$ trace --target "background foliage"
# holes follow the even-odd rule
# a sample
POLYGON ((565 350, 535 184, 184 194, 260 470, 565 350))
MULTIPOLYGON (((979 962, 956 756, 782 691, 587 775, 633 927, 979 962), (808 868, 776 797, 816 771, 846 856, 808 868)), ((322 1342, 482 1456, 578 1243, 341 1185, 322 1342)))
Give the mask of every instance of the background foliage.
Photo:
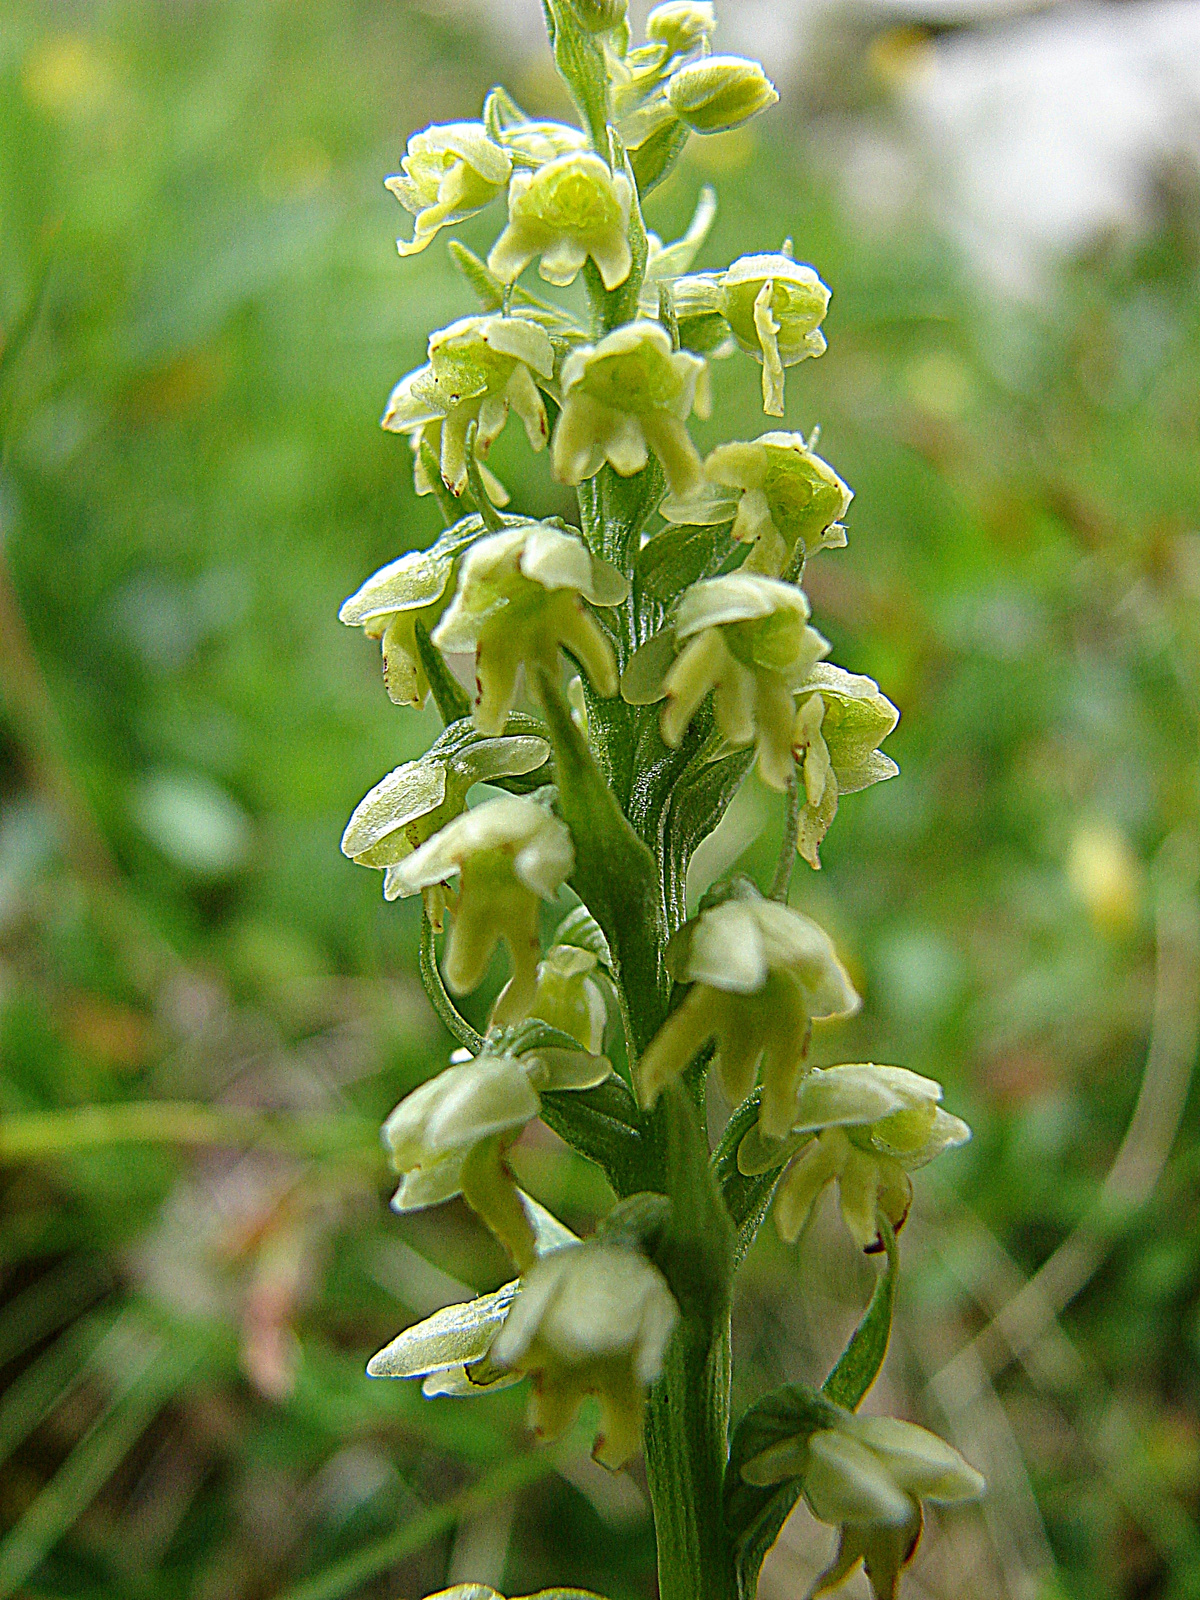
MULTIPOLYGON (((344 817, 380 772, 424 748, 432 725, 385 704, 373 651, 335 622, 337 605, 372 569, 437 532, 436 509, 412 495, 407 447, 374 425, 391 382, 421 359, 424 330, 472 309, 440 243, 402 267, 390 242, 406 221, 380 186, 414 126, 470 114, 501 75, 534 107, 548 86, 465 11, 310 0, 46 7, 13 0, 0 23, 0 534, 0 1291, 0 1595, 421 1596, 453 1573, 520 1592, 569 1579, 623 1600, 653 1593, 652 1535, 636 1478, 607 1479, 580 1454, 530 1455, 518 1389, 461 1406, 361 1376, 366 1357, 407 1321, 504 1275, 501 1257, 464 1210, 395 1219, 375 1125, 446 1052, 415 979, 417 922, 336 850, 344 817)), ((651 205, 650 222, 671 238, 715 171, 724 206, 700 267, 792 237, 834 289, 828 356, 791 374, 787 427, 813 427, 856 494, 846 554, 813 562, 806 585, 840 664, 873 675, 904 714, 890 745, 902 778, 844 802, 815 875, 798 866, 792 900, 833 930, 868 1001, 862 1017, 817 1041, 817 1060, 893 1060, 940 1077, 977 1137, 920 1182, 883 1405, 944 1430, 993 1481, 985 1508, 949 1517, 922 1549, 913 1595, 1192 1596, 1200 1590, 1200 1247, 1194 1105, 1171 1142, 1196 1050, 1197 719, 1200 714, 1200 331, 1196 210, 1187 187, 1164 190, 1154 233, 1072 263, 1037 306, 998 305, 917 211, 884 233, 852 219, 835 162, 786 100, 760 134, 702 142, 651 205), (989 1321, 1049 1257, 1055 1262, 1006 1315, 1007 1342, 989 1321)), ((744 1277, 735 1329, 746 1393, 820 1372, 865 1300, 873 1271, 834 1236, 789 1252, 765 1234, 744 1277)), ((609 1204, 599 1178, 545 1135, 516 1153, 525 1183, 580 1230, 609 1204)), ((769 796, 748 789, 709 855, 770 871, 780 820, 769 796)), ((511 428, 491 459, 523 511, 571 511, 511 428)), ((822 1561, 821 1533, 796 1519, 764 1573, 763 1595, 794 1593, 822 1561)), ((740 360, 716 367, 716 439, 757 426, 757 370, 740 360)), ((887 116, 865 67, 846 95, 887 116)))

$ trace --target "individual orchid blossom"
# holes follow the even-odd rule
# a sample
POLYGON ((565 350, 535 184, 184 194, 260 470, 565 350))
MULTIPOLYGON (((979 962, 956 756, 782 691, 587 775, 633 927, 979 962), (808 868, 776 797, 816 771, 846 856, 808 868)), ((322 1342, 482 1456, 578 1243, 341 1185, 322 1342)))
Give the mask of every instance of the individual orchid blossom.
POLYGON ((596 1395, 600 1405, 600 1431, 592 1454, 612 1470, 624 1465, 640 1446, 646 1393, 660 1374, 667 1346, 679 1317, 679 1307, 660 1271, 639 1251, 594 1239, 543 1256, 525 1276, 489 1355, 497 1367, 531 1374, 534 1384, 531 1405, 532 1425, 539 1438, 555 1439, 570 1425, 587 1395, 596 1395))
POLYGON ((739 57, 708 55, 675 71, 666 85, 666 98, 674 114, 696 133, 706 134, 727 131, 740 126, 778 101, 778 93, 759 63, 739 57))
POLYGON ((409 256, 423 251, 442 227, 455 224, 483 209, 506 188, 513 168, 509 154, 490 140, 481 123, 461 122, 428 127, 410 137, 400 174, 385 179, 385 186, 416 219, 413 241, 397 240, 400 256, 409 256))
POLYGON ((676 982, 692 986, 682 1003, 671 1013, 639 1061, 638 1090, 643 1105, 652 1106, 664 1085, 681 1074, 711 1039, 718 1042, 713 1064, 727 1099, 735 1105, 750 1093, 761 1061, 762 1091, 759 1120, 763 1133, 774 1140, 786 1136, 793 1127, 797 1094, 805 1075, 809 1030, 813 1020, 848 1017, 860 1007, 859 997, 827 934, 815 922, 740 885, 732 896, 688 921, 672 938, 666 952, 667 969, 676 982))
POLYGON ((554 473, 564 483, 576 485, 600 471, 606 461, 622 476, 631 476, 645 468, 651 451, 657 456, 673 493, 684 497, 701 485, 701 460, 685 425, 692 412, 707 416, 710 404, 706 362, 686 352, 673 350, 668 332, 657 322, 641 319, 614 330, 598 343, 573 350, 564 363, 561 378, 563 406, 554 434, 552 457, 554 473))
MULTIPOLYGON (((368 1361, 367 1372, 372 1377, 422 1379, 422 1393, 429 1397, 444 1395, 474 1396, 520 1383, 522 1374, 502 1371, 488 1361, 489 1351, 504 1322, 520 1284, 516 1278, 492 1292, 463 1303, 448 1305, 404 1330, 368 1361)), ((519 1196, 532 1230, 536 1254, 543 1255, 578 1241, 575 1234, 526 1193, 519 1196)))
POLYGON ((541 1020, 578 1041, 582 1048, 594 1054, 601 1052, 607 1019, 607 1006, 604 993, 595 977, 599 962, 594 953, 574 945, 555 944, 538 967, 537 988, 530 1009, 530 1016, 541 1020))
POLYGON ((796 1240, 817 1198, 828 1183, 837 1180, 843 1218, 852 1237, 862 1250, 880 1248, 880 1212, 894 1230, 903 1225, 913 1194, 908 1173, 970 1139, 968 1124, 941 1109, 942 1087, 935 1081, 902 1068, 863 1064, 812 1070, 797 1092, 791 1128, 764 1139, 761 1128, 748 1133, 738 1150, 739 1170, 748 1175, 768 1171, 785 1161, 789 1163, 775 1194, 775 1220, 780 1236, 789 1242, 796 1240))
POLYGON ((810 357, 820 356, 826 350, 826 340, 819 328, 828 308, 830 292, 812 268, 781 254, 743 256, 734 262, 720 278, 723 314, 738 344, 763 362, 762 394, 764 411, 771 416, 783 416, 784 369, 810 357))
POLYGON ((842 523, 853 494, 828 464, 815 455, 800 434, 769 432, 750 442, 732 442, 716 447, 705 461, 705 476, 711 488, 699 501, 669 499, 661 509, 667 521, 684 524, 719 524, 733 517, 732 538, 753 547, 739 570, 777 577, 818 549, 843 547, 847 541, 842 523))
POLYGON ((624 172, 612 173, 600 157, 587 151, 562 155, 533 172, 515 172, 509 188, 509 222, 488 256, 488 269, 501 283, 512 284, 534 257, 540 257, 539 273, 545 281, 559 287, 571 284, 590 256, 607 290, 615 289, 629 277, 632 259, 628 238, 632 188, 624 172))
POLYGON ((435 431, 443 483, 457 496, 466 488, 468 478, 467 433, 473 422, 476 427, 475 449, 484 456, 501 431, 511 406, 521 420, 533 450, 544 449, 549 437, 546 410, 536 381, 549 382, 554 371, 554 351, 547 333, 537 323, 520 317, 478 316, 461 319, 429 337, 427 364, 405 376, 391 392, 381 425, 388 431, 409 434, 418 443, 433 444, 435 431))
POLYGON ((480 516, 473 514, 446 531, 429 549, 411 551, 377 571, 342 606, 338 614, 343 624, 361 627, 368 638, 381 638, 384 682, 392 702, 419 708, 425 701, 430 688, 416 642, 415 629, 418 622, 429 632, 434 628, 449 602, 452 581, 459 559, 471 544, 489 531, 480 516))
POLYGON ((404 1178, 391 1204, 399 1213, 422 1209, 461 1194, 501 1241, 520 1270, 525 1271, 536 1257, 535 1235, 506 1159, 507 1148, 540 1110, 539 1090, 584 1090, 604 1081, 612 1069, 606 1058, 581 1050, 540 1048, 517 1054, 485 1048, 479 1056, 452 1065, 408 1094, 386 1120, 381 1134, 392 1165, 404 1178))
POLYGON ((521 797, 507 796, 487 801, 452 820, 390 870, 396 895, 411 894, 459 875, 459 888, 451 903, 453 922, 445 958, 445 980, 452 993, 463 994, 479 986, 498 941, 505 940, 512 959, 513 973, 492 1009, 492 1025, 512 1024, 526 1015, 535 993, 540 952, 539 901, 552 900, 573 869, 574 851, 567 827, 538 802, 521 797))
POLYGON ((754 744, 763 781, 776 790, 785 790, 793 773, 794 691, 829 648, 825 639, 808 625, 809 605, 804 593, 793 585, 757 574, 738 572, 693 584, 684 594, 676 611, 673 634, 680 651, 666 672, 656 640, 634 657, 622 680, 622 696, 633 705, 667 697, 661 720, 662 739, 669 747, 677 747, 708 692, 714 691, 714 714, 718 729, 733 748, 754 744))
POLYGON ((900 714, 869 677, 849 673, 829 663, 818 662, 798 691, 798 705, 793 730, 792 751, 803 780, 804 798, 797 833, 797 851, 815 868, 820 868, 819 847, 835 816, 841 795, 857 792, 898 774, 898 765, 877 747, 897 725, 900 714))
POLYGON ((681 56, 697 48, 704 47, 716 27, 715 5, 709 0, 668 0, 652 9, 647 18, 645 29, 647 40, 663 46, 669 58, 681 56))
MULTIPOLYGON (((464 723, 455 724, 440 737, 425 756, 397 767, 376 785, 357 806, 343 834, 341 851, 360 865, 385 870, 384 897, 390 901, 403 893, 392 870, 443 826, 464 811, 469 790, 475 783, 526 777, 547 766, 551 748, 530 719, 513 714, 506 735, 492 738, 478 736, 464 723)), ((441 931, 445 899, 444 885, 438 883, 421 891, 434 929, 441 931)))
POLYGON ((578 536, 548 523, 529 522, 508 528, 475 544, 463 563, 456 596, 432 635, 434 644, 447 653, 475 650, 478 693, 474 714, 475 727, 482 733, 499 733, 514 703, 518 669, 524 664, 557 675, 559 649, 568 649, 580 664, 598 695, 613 696, 618 688, 615 658, 608 638, 582 602, 606 607, 618 604, 628 592, 627 582, 613 567, 592 555, 578 536))
POLYGON ((814 1597, 830 1593, 863 1564, 876 1600, 895 1600, 900 1573, 912 1560, 923 1529, 921 1501, 955 1504, 976 1499, 985 1491, 984 1479, 952 1447, 922 1427, 892 1418, 859 1415, 826 1405, 830 1426, 822 1426, 785 1438, 742 1466, 741 1477, 753 1486, 768 1487, 798 1478, 811 1511, 819 1520, 839 1528, 839 1548, 832 1564, 819 1576, 811 1592, 814 1597))

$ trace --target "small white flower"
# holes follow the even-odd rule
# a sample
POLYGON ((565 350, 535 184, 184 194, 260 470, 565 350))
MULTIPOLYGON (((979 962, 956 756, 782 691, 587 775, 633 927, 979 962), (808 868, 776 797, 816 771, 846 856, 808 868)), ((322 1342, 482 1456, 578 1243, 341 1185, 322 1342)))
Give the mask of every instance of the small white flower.
POLYGON ((385 185, 416 219, 413 241, 396 241, 402 257, 422 252, 442 226, 454 225, 482 209, 505 188, 513 167, 509 155, 489 139, 481 123, 464 122, 432 126, 410 136, 401 174, 386 178, 385 185))
POLYGON ((514 283, 531 260, 540 256, 540 275, 554 286, 570 285, 590 255, 607 289, 615 289, 628 277, 632 262, 628 236, 632 190, 624 173, 613 174, 601 157, 587 151, 562 155, 533 173, 516 172, 509 187, 509 222, 488 256, 488 269, 502 284, 514 283))

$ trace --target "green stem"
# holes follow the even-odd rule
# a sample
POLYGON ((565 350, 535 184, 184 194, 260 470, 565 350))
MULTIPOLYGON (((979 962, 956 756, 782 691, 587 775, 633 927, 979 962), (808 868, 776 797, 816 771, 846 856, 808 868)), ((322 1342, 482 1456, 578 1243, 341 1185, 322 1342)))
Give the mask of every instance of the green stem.
POLYGON ((800 809, 799 786, 794 768, 787 786, 787 808, 784 828, 777 865, 768 899, 786 904, 796 855, 800 809))
POLYGON ((439 1017, 457 1043, 477 1055, 483 1046, 483 1037, 461 1016, 446 990, 438 965, 434 930, 427 911, 423 907, 419 959, 420 974, 428 996, 439 1017))
POLYGON ((656 1527, 660 1600, 738 1600, 736 1565, 723 1523, 722 1502, 727 1453, 730 1359, 729 1314, 725 1306, 714 1315, 694 1306, 684 1316, 667 1353, 663 1372, 650 1394, 646 1417, 645 1453, 656 1527))

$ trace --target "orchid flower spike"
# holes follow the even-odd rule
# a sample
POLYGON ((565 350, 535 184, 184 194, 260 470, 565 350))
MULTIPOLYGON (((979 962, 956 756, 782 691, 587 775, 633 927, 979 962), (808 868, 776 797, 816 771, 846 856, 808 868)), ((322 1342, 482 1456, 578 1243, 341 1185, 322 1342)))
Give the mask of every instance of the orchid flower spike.
POLYGON ((763 1133, 778 1140, 793 1128, 797 1095, 804 1078, 811 1021, 850 1016, 861 1002, 827 934, 815 922, 783 905, 764 900, 742 879, 729 898, 689 920, 670 940, 666 954, 667 970, 676 981, 693 985, 681 1004, 669 1016, 641 1058, 638 1070, 638 1094, 643 1106, 652 1106, 664 1085, 681 1074, 710 1039, 718 1042, 713 1064, 727 1099, 735 1105, 750 1093, 761 1061, 762 1091, 759 1120, 763 1133))
POLYGON ((761 1125, 744 1138, 738 1152, 739 1170, 746 1174, 767 1172, 785 1161, 789 1163, 775 1194, 775 1222, 781 1238, 789 1242, 796 1240, 824 1186, 837 1180, 844 1222, 859 1248, 872 1252, 882 1247, 878 1217, 881 1212, 894 1231, 903 1225, 913 1197, 909 1173, 971 1138, 967 1124, 941 1108, 942 1088, 936 1081, 898 1067, 863 1064, 812 1070, 796 1095, 791 1128, 764 1139, 761 1125))
POLYGON ((493 798, 453 819, 391 870, 396 895, 411 894, 459 875, 459 888, 451 903, 453 922, 443 966, 448 987, 456 995, 471 991, 481 982, 497 943, 503 938, 512 956, 513 974, 493 1006, 491 1025, 509 1025, 526 1016, 536 990, 540 951, 539 900, 552 900, 573 869, 574 851, 568 827, 535 800, 512 796, 493 798))
POLYGON ((594 262, 606 289, 614 289, 626 280, 633 264, 628 237, 632 187, 624 173, 612 173, 600 157, 587 151, 561 155, 533 172, 515 172, 509 188, 509 222, 488 256, 488 269, 502 284, 513 284, 530 261, 540 256, 540 276, 557 287, 571 284, 589 256, 594 262))
POLYGON ((464 561, 455 598, 432 635, 434 644, 447 653, 475 650, 478 693, 473 721, 481 733, 499 733, 514 703, 518 670, 523 664, 557 674, 559 648, 571 651, 599 696, 613 696, 619 687, 612 644, 582 601, 606 607, 620 603, 628 593, 628 581, 609 564, 591 554, 578 536, 552 524, 531 521, 510 527, 476 543, 464 561))
POLYGON ((641 319, 616 329, 596 344, 574 350, 564 362, 561 378, 563 408, 554 433, 552 459, 554 472, 561 482, 576 485, 596 474, 607 461, 619 475, 629 476, 645 468, 651 450, 658 457, 673 493, 683 498, 695 492, 702 484, 702 463, 685 425, 693 410, 706 417, 711 403, 704 359, 672 348, 670 336, 659 322, 641 319))
POLYGON ((406 375, 392 390, 381 424, 387 431, 410 434, 418 451, 416 474, 418 493, 423 487, 419 445, 425 442, 438 454, 442 479, 451 492, 461 496, 468 480, 467 433, 472 422, 476 424, 476 454, 485 455, 503 428, 511 405, 523 423, 530 445, 536 451, 545 447, 549 435, 545 406, 537 384, 552 379, 555 355, 548 335, 537 323, 520 317, 476 316, 462 319, 430 336, 428 364, 406 375))
POLYGON ((601 1464, 616 1470, 640 1448, 645 1400, 649 1386, 661 1371, 666 1348, 679 1316, 679 1308, 661 1272, 637 1250, 596 1239, 545 1255, 524 1277, 506 1320, 490 1351, 495 1365, 532 1375, 531 1421, 538 1438, 555 1439, 572 1423, 586 1395, 595 1395, 600 1403, 601 1428, 592 1453, 601 1464))

